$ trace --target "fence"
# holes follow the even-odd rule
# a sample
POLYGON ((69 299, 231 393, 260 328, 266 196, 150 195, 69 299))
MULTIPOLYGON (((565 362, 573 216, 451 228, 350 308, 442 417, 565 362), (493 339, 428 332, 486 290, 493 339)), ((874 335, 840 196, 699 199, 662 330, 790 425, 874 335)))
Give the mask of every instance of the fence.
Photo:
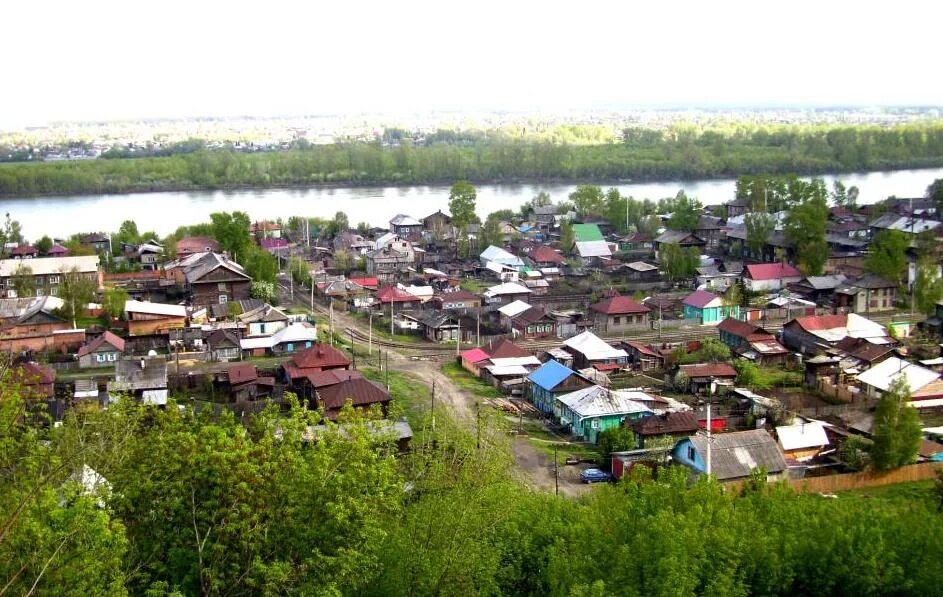
POLYGON ((936 478, 936 471, 943 470, 943 464, 937 463, 922 463, 906 466, 887 472, 879 472, 871 471, 789 480, 790 485, 798 491, 809 493, 828 493, 910 482, 927 480, 936 478))

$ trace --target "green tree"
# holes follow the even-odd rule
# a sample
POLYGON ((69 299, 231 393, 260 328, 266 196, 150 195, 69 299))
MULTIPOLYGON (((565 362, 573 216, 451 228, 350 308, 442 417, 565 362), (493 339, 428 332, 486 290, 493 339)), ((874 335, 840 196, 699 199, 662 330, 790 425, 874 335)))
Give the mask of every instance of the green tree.
POLYGON ((46 255, 52 247, 53 243, 51 239, 45 235, 35 242, 35 246, 41 255, 46 255))
POLYGON ((102 305, 104 310, 111 318, 116 320, 121 318, 125 311, 126 302, 130 299, 130 295, 124 289, 116 287, 107 287, 102 296, 102 305))
POLYGON ((744 220, 747 237, 747 248, 753 256, 758 257, 762 255, 762 251, 775 227, 775 221, 768 213, 747 213, 744 220))
POLYGON ((269 252, 255 245, 246 245, 242 251, 242 264, 247 274, 255 281, 264 282, 275 284, 278 269, 278 263, 276 257, 269 252))
POLYGON ((868 248, 868 252, 864 264, 865 268, 870 272, 889 280, 900 282, 907 268, 907 257, 906 253, 909 244, 906 234, 897 230, 880 230, 874 237, 868 248))
POLYGON ((908 464, 914 461, 919 450, 922 434, 920 419, 917 410, 907 404, 912 396, 904 376, 897 376, 881 397, 875 410, 872 434, 873 444, 871 451, 871 459, 874 467, 878 470, 888 470, 908 464))
POLYGON ((601 188, 595 185, 579 185, 568 197, 573 204, 578 216, 583 217, 594 215, 600 216, 604 213, 605 197, 601 188))
POLYGON ((348 273, 353 265, 353 259, 351 254, 347 251, 340 250, 342 251, 336 251, 333 256, 332 263, 333 267, 348 273))
POLYGON ((243 258, 243 254, 252 244, 249 228, 251 221, 247 213, 237 211, 232 212, 218 212, 210 214, 211 221, 210 226, 211 234, 220 244, 221 249, 238 261, 243 258))
POLYGON ((31 268, 23 263, 19 263, 13 273, 12 280, 14 289, 17 297, 31 297, 35 295, 36 289, 36 282, 31 268))
POLYGON ((936 208, 937 214, 943 214, 943 179, 935 179, 928 187, 926 193, 926 198, 934 201, 936 208))
POLYGON ((848 202, 848 192, 844 184, 837 179, 833 181, 833 188, 830 197, 834 205, 841 207, 847 206, 848 202))
POLYGON ((560 241, 561 249, 566 253, 572 252, 575 241, 575 234, 573 230, 572 225, 568 220, 562 220, 560 227, 560 241))
POLYGON ((121 243, 136 245, 142 241, 142 237, 134 220, 125 220, 121 224, 117 233, 112 238, 112 242, 113 250, 116 254, 120 254, 121 250, 121 243))
POLYGON ((813 182, 795 181, 790 191, 797 199, 786 218, 784 228, 785 235, 795 249, 799 268, 807 275, 814 276, 821 275, 828 255, 828 247, 825 236, 828 211, 824 182, 820 179, 813 179, 813 182))
POLYGON ((679 191, 676 197, 668 203, 668 207, 671 211, 671 216, 668 221, 667 228, 674 230, 682 230, 693 231, 698 225, 701 216, 703 212, 703 207, 700 201, 688 197, 683 191, 679 191))
POLYGON ((860 191, 857 186, 852 186, 847 189, 846 195, 845 208, 852 210, 857 209, 857 203, 860 191))
POLYGON ((267 303, 275 303, 277 299, 276 285, 274 283, 260 280, 258 281, 253 280, 250 287, 250 292, 252 297, 263 301, 267 303))
POLYGON ((61 312, 64 317, 72 320, 73 327, 77 327, 76 322, 78 316, 84 312, 88 303, 93 299, 96 288, 94 280, 81 272, 76 267, 60 272, 60 283, 58 293, 59 298, 64 302, 61 312))
POLYGON ((676 243, 662 244, 659 253, 659 262, 660 268, 668 280, 673 282, 693 277, 699 264, 699 252, 695 247, 683 248, 676 243))
POLYGON ((638 447, 636 437, 634 431, 631 427, 624 426, 620 426, 603 430, 598 436, 597 447, 601 464, 608 470, 611 465, 610 459, 612 452, 632 450, 638 447))
POLYGON ((920 257, 916 265, 916 275, 914 283, 914 298, 916 308, 921 312, 931 316, 936 310, 936 305, 943 297, 943 279, 939 274, 939 263, 928 257, 920 257))
POLYGON ((449 209, 453 224, 459 231, 466 232, 469 224, 475 222, 477 217, 475 213, 477 193, 475 187, 470 183, 466 181, 460 181, 453 184, 450 191, 449 200, 449 209))
POLYGON ((523 218, 527 218, 534 213, 535 208, 540 207, 544 207, 552 205, 553 201, 548 193, 544 191, 541 191, 533 197, 521 207, 521 214, 523 218))

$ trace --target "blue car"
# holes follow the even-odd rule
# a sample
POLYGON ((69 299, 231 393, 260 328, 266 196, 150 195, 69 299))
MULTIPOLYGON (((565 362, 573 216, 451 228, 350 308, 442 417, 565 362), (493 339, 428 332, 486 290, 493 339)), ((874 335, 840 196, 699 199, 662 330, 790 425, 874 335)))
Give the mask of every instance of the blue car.
POLYGON ((612 476, 608 473, 598 468, 590 468, 582 471, 580 475, 582 482, 589 484, 599 482, 608 482, 612 480, 612 476))

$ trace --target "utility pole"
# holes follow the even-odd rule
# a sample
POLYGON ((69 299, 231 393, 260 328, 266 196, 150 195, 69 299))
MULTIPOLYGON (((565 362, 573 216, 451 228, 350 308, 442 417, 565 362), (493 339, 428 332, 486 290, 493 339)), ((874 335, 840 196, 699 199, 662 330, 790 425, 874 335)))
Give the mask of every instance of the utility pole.
POLYGON ((479 451, 481 447, 481 440, 480 417, 480 403, 476 403, 476 446, 479 451))
POLYGON ((333 298, 332 298, 329 305, 329 327, 330 343, 333 347, 334 341, 334 331, 333 308, 333 298))
POLYGON ((481 347, 480 330, 480 306, 476 311, 476 343, 477 347, 481 347))
POLYGON ((355 345, 353 329, 348 327, 348 331, 350 338, 351 345, 352 365, 355 370, 356 368, 356 358, 355 345))
POLYGON ((711 404, 708 399, 707 408, 707 418, 706 422, 707 436, 706 465, 706 472, 708 476, 712 474, 712 461, 711 444, 712 440, 711 433, 711 404))
POLYGON ((385 366, 386 374, 386 380, 387 392, 390 392, 391 386, 390 387, 389 368, 389 351, 385 351, 385 358, 386 362, 385 366))
POLYGON ((310 283, 311 288, 310 291, 310 308, 313 312, 314 308, 314 287, 315 285, 313 276, 311 276, 310 283))
POLYGON ((554 471, 555 491, 555 495, 559 495, 559 487, 558 460, 558 446, 555 442, 554 447, 554 471))
POLYGON ((368 353, 367 358, 368 364, 372 354, 372 316, 373 312, 371 306, 371 310, 369 312, 369 317, 368 340, 368 353))
POLYGON ((456 356, 460 356, 461 333, 461 319, 457 318, 458 325, 457 329, 456 342, 456 356))
POLYGON ((390 325, 390 329, 391 341, 394 334, 394 301, 391 296, 390 309, 390 316, 391 320, 390 325))
POLYGON ((431 414, 431 427, 434 432, 435 430, 435 399, 436 381, 433 377, 432 391, 431 414))
MULTIPOLYGON (((910 320, 911 328, 913 328, 915 300, 915 284, 917 277, 917 267, 916 254, 914 257, 913 279, 911 283, 910 312, 910 320)), ((915 245, 914 240, 914 229, 915 219, 913 209, 913 198, 911 197, 909 202, 910 206, 911 232, 911 237, 910 242, 915 245)), ((870 304, 869 299, 868 302, 870 304)))

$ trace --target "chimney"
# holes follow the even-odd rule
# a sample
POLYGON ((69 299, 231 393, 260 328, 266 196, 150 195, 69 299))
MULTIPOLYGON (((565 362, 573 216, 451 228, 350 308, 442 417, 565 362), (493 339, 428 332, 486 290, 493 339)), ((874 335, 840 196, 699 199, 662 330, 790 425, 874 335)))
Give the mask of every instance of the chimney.
POLYGON ((145 359, 142 357, 140 361, 140 365, 142 370, 145 369, 146 363, 145 359))

